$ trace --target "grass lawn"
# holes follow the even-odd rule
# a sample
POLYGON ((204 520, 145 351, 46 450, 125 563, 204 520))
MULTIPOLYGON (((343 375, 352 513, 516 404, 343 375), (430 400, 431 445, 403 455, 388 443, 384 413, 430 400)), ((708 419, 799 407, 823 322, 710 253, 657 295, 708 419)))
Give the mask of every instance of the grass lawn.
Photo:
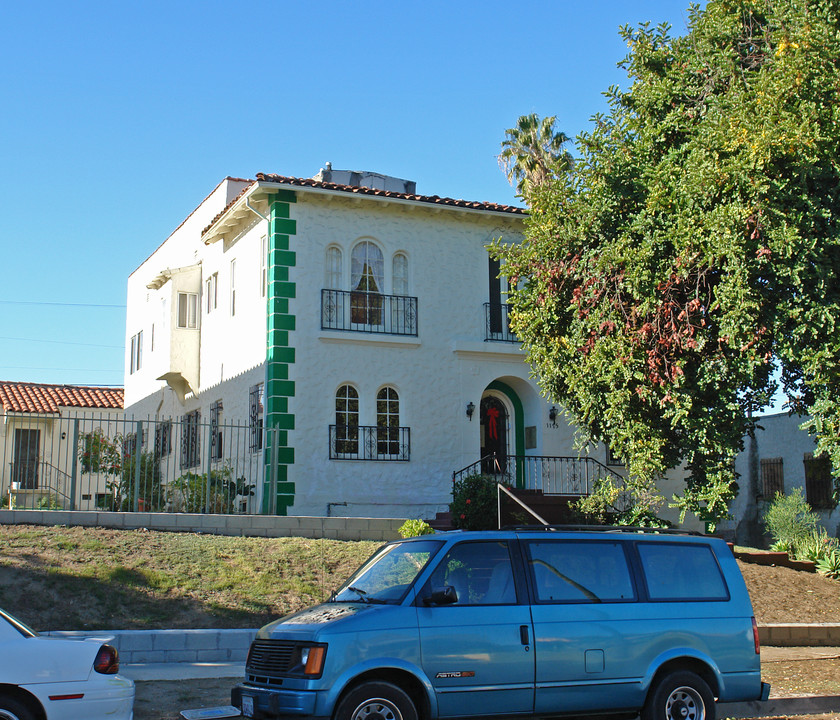
POLYGON ((238 538, 195 534, 71 527, 1 526, 0 531, 0 606, 40 631, 55 630, 245 627, 258 627, 277 617, 325 599, 380 543, 301 539, 238 538))

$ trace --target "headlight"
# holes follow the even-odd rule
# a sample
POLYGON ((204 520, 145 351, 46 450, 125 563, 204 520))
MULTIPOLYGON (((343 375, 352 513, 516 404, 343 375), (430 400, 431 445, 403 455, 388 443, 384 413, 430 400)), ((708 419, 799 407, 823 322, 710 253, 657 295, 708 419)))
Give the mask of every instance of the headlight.
POLYGON ((301 646, 299 649, 299 662, 296 670, 302 673, 305 677, 314 678, 320 677, 323 671, 326 649, 326 645, 315 645, 311 646, 301 646))

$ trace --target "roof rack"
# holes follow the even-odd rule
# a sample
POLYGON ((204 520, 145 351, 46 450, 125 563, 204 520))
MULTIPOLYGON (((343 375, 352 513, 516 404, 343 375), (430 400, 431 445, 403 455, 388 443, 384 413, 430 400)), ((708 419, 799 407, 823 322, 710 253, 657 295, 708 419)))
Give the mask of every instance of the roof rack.
POLYGON ((635 526, 610 526, 588 525, 561 525, 518 525, 504 526, 501 530, 522 531, 562 531, 585 532, 618 533, 636 533, 683 535, 705 537, 705 534, 697 531, 677 528, 659 528, 635 526))

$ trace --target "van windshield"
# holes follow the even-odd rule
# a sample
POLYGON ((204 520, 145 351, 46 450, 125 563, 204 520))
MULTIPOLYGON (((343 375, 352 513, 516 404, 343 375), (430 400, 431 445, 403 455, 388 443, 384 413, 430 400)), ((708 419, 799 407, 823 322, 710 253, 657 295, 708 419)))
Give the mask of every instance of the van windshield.
POLYGON ((401 602, 412 583, 423 570, 442 544, 440 541, 429 540, 400 543, 384 546, 353 574, 332 599, 333 602, 352 602, 394 604, 401 602))

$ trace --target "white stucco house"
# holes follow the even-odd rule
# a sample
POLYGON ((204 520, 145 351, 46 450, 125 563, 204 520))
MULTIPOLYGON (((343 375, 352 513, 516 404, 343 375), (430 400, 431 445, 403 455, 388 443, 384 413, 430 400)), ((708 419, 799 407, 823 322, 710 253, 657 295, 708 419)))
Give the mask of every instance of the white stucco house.
POLYGON ((522 208, 417 194, 414 182, 376 174, 333 170, 328 166, 312 179, 258 174, 255 181, 226 177, 163 243, 128 277, 125 397, 127 416, 151 419, 168 436, 163 445, 178 458, 175 472, 209 472, 216 462, 240 463, 243 454, 256 459, 264 474, 256 480, 255 506, 277 514, 429 518, 449 505, 453 473, 495 453, 508 475, 522 488, 536 481, 556 492, 585 493, 598 473, 623 471, 600 446, 581 456, 574 443, 574 430, 560 411, 542 398, 518 343, 508 330, 504 292, 498 266, 485 249, 493 240, 520 241, 525 213, 522 208))

